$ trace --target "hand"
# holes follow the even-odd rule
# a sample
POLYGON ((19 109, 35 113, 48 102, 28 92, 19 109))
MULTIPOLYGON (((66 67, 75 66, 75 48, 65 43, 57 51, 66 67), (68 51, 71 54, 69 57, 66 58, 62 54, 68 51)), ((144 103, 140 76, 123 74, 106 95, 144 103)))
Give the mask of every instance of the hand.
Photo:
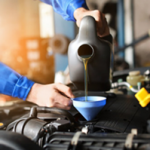
POLYGON ((81 7, 81 8, 76 9, 74 12, 74 17, 76 20, 77 25, 79 28, 80 24, 80 23, 83 17, 87 16, 91 16, 94 17, 97 23, 97 32, 98 36, 102 37, 106 36, 110 34, 108 25, 106 20, 105 15, 98 10, 91 11, 81 7))
POLYGON ((27 100, 28 101, 35 103, 40 106, 55 107, 68 110, 71 108, 72 103, 73 102, 69 99, 74 97, 70 88, 60 83, 51 84, 43 85, 35 83, 31 89, 31 90, 28 95, 27 100))

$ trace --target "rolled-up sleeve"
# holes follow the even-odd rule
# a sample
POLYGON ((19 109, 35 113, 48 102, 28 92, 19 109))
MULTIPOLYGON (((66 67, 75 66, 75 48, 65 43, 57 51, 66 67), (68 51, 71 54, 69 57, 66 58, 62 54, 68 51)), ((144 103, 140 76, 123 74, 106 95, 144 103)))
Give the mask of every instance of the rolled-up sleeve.
POLYGON ((55 12, 59 14, 66 20, 71 21, 75 21, 74 15, 74 11, 78 8, 83 7, 87 9, 88 9, 87 4, 86 6, 86 1, 84 0, 41 0, 41 1, 50 5, 52 5, 53 8, 55 12))
POLYGON ((0 62, 0 93, 8 95, 15 97, 17 97, 24 100, 27 98, 28 94, 34 83, 34 82, 28 79, 24 76, 22 76, 7 66, 0 62))

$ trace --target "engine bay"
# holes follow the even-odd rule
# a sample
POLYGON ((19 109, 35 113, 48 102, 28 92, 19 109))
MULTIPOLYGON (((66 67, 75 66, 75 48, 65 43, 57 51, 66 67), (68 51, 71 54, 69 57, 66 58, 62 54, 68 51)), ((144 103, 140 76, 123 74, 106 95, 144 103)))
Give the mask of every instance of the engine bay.
MULTIPOLYGON (((145 107, 141 107, 135 97, 131 95, 109 93, 93 92, 89 92, 89 95, 102 95, 107 97, 107 101, 106 104, 96 117, 96 118, 91 121, 86 121, 78 111, 72 106, 71 110, 67 111, 56 108, 40 107, 28 102, 24 101, 16 101, 9 103, 9 102, 4 106, 0 108, 0 116, 1 120, 0 131, 0 149, 22 149, 33 149, 56 150, 63 149, 67 150, 76 149, 90 150, 107 149, 145 149, 150 148, 149 142, 150 140, 149 130, 150 108, 150 104, 145 107)), ((76 96, 83 95, 84 91, 75 91, 74 93, 76 96)))

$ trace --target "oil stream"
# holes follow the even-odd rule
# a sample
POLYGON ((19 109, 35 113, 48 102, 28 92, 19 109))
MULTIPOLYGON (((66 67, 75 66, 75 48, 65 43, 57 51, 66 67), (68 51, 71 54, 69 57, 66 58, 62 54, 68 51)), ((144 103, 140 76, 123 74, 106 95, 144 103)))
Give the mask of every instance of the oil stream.
POLYGON ((89 59, 91 58, 91 55, 84 55, 86 56, 82 56, 82 60, 84 64, 84 77, 85 91, 85 101, 87 101, 88 91, 88 76, 87 78, 88 67, 87 67, 89 59))

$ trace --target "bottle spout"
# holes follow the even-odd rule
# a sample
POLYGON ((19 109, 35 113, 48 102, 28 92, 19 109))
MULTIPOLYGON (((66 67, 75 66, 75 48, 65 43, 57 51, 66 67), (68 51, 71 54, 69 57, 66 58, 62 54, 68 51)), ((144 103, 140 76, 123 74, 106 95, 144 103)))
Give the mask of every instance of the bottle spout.
POLYGON ((84 59, 85 58, 89 58, 90 59, 94 54, 94 48, 89 44, 85 44, 81 45, 78 49, 77 54, 80 60, 84 59))

